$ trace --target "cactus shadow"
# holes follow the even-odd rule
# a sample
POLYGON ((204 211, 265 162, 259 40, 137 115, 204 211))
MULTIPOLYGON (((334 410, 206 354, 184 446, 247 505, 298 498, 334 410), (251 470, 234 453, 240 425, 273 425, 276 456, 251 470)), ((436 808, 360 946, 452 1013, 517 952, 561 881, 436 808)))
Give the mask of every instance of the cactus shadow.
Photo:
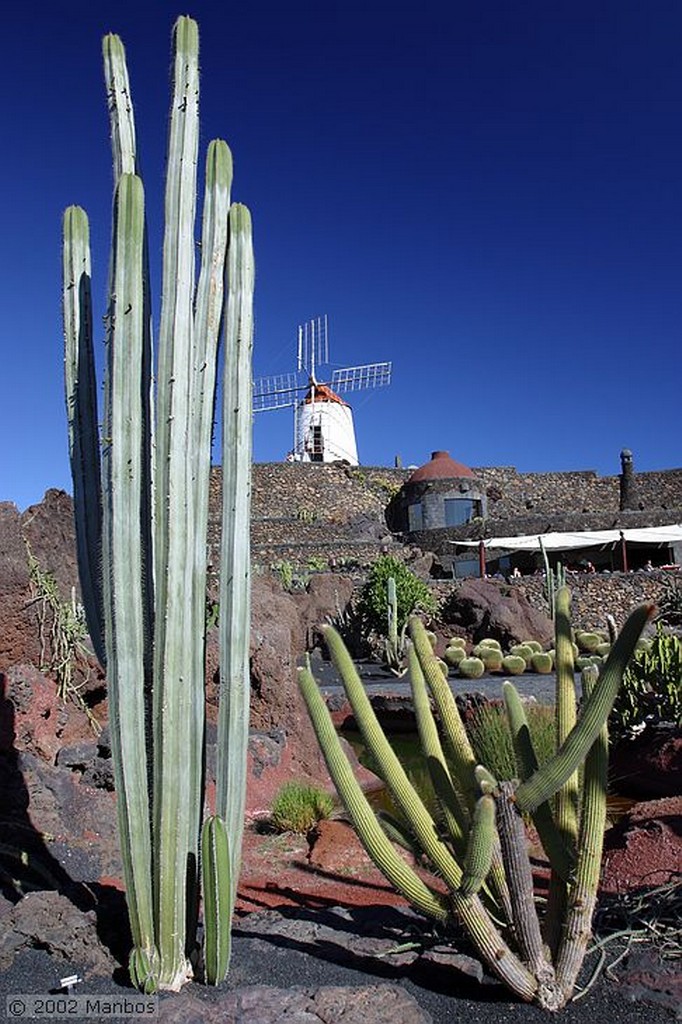
POLYGON ((74 881, 48 848, 42 834, 34 827, 29 813, 30 795, 23 775, 20 752, 15 747, 15 718, 14 705, 7 695, 7 683, 5 674, 0 672, 0 788, 3 794, 3 807, 1 812, 2 842, 0 849, 0 894, 11 903, 17 903, 29 891, 51 889, 63 894, 81 910, 94 909, 94 897, 82 883, 74 881))
MULTIPOLYGON (((309 979, 318 974, 323 978, 325 965, 378 980, 398 982, 408 980, 417 987, 438 995, 450 995, 456 990, 459 997, 478 1002, 509 1002, 512 997, 497 981, 485 973, 475 953, 461 932, 447 934, 434 932, 427 921, 406 908, 372 904, 352 907, 340 907, 324 897, 302 896, 299 904, 268 911, 234 926, 233 935, 239 938, 241 955, 248 958, 249 978, 256 984, 261 980, 258 976, 262 970, 265 984, 271 958, 263 957, 264 945, 278 951, 292 977, 309 979), (452 953, 451 963, 428 959, 429 947, 449 947, 452 953), (416 942, 422 954, 406 958, 390 951, 403 944, 416 942)), ((297 894, 291 890, 281 893, 293 901, 297 894)))

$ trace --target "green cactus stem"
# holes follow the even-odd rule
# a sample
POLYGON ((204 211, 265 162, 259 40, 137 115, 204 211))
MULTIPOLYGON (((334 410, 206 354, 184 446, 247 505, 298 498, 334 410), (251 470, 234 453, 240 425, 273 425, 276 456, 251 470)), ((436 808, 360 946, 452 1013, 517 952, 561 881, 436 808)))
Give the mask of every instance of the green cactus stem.
POLYGON ((626 666, 641 632, 656 612, 653 604, 646 604, 637 608, 630 614, 615 643, 601 673, 598 683, 586 701, 579 721, 569 734, 557 754, 538 770, 534 776, 519 786, 515 798, 520 810, 529 812, 543 802, 550 799, 573 773, 586 756, 608 717, 626 666))
MULTIPOLYGON (((326 625, 321 628, 333 661, 341 677, 344 688, 365 743, 378 767, 378 773, 384 780, 401 811, 409 821, 415 837, 433 865, 451 889, 457 889, 461 881, 462 869, 448 849, 439 839, 437 826, 409 779, 382 730, 353 663, 339 635, 333 627, 326 625)), ((441 678, 440 668, 435 667, 441 678)))
MULTIPOLYGON (((584 772, 584 787, 575 877, 568 893, 566 917, 560 940, 557 959, 557 980, 568 999, 573 990, 591 934, 591 926, 596 900, 600 875, 607 808, 608 742, 608 727, 604 724, 587 757, 584 772)), ((597 670, 583 671, 582 681, 585 697, 589 696, 597 682, 597 670)))
POLYGON ((309 669, 299 669, 298 677, 300 689, 332 780, 358 834, 373 862, 415 909, 444 924, 451 918, 448 900, 441 894, 427 885, 394 849, 359 784, 344 752, 328 711, 318 687, 309 669))
POLYGON ((496 838, 495 823, 495 801, 492 795, 484 794, 477 801, 464 860, 464 867, 460 893, 466 897, 479 892, 491 869, 496 838))
POLYGON ((65 384, 68 424, 69 452, 74 494, 75 528, 81 588, 88 629, 96 655, 102 665, 106 666, 101 565, 102 523, 102 502, 87 502, 86 495, 101 493, 101 474, 92 312, 89 224, 85 211, 76 205, 66 209, 63 221, 63 312, 65 343, 65 384))
MULTIPOLYGON (((570 613, 570 591, 565 587, 558 587, 554 593, 555 645, 556 655, 556 687, 555 708, 556 730, 556 749, 560 749, 576 722, 576 701, 574 677, 574 661, 570 613)), ((554 818, 563 843, 572 861, 575 857, 578 831, 579 796, 578 765, 558 790, 554 803, 554 818)), ((567 894, 567 882, 565 873, 552 869, 548 894, 548 910, 545 922, 545 938, 550 949, 555 953, 559 937, 560 924, 564 917, 567 894)))
POLYGON ((208 984, 215 985, 223 981, 227 973, 230 959, 232 903, 232 889, 230 870, 229 836, 224 820, 216 815, 206 818, 203 826, 201 840, 201 858, 205 937, 204 942, 204 961, 205 977, 208 984))
MULTIPOLYGON (((505 681, 503 685, 503 693, 519 775, 522 781, 530 778, 538 769, 539 765, 533 745, 525 709, 518 693, 511 682, 505 681)), ((567 848, 554 820, 550 804, 546 802, 539 805, 532 813, 532 819, 552 868, 562 880, 567 881, 573 869, 574 859, 567 848)))
POLYGON ((230 837, 232 904, 233 911, 240 865, 246 790, 246 768, 249 722, 250 684, 249 659, 250 645, 250 557, 249 534, 251 490, 251 360, 253 341, 253 300, 255 276, 251 217, 248 209, 239 203, 230 208, 228 267, 229 294, 225 315, 226 352, 223 391, 223 474, 220 606, 220 680, 216 790, 216 810, 226 822, 230 837))
POLYGON ((408 665, 413 698, 413 706, 422 748, 433 787, 436 794, 452 845, 458 855, 463 855, 466 848, 466 835, 469 825, 469 815, 462 798, 456 789, 447 766, 436 724, 431 710, 424 678, 414 647, 408 648, 408 665))
POLYGON ((142 505, 142 418, 140 414, 140 396, 147 390, 142 375, 143 260, 144 202, 142 181, 134 175, 122 175, 116 188, 112 272, 113 301, 110 307, 108 353, 105 381, 106 439, 103 455, 103 520, 102 567, 110 728, 124 873, 134 946, 155 964, 155 931, 152 905, 150 812, 146 728, 150 671, 146 640, 150 627, 144 620, 148 604, 144 591, 146 558, 139 519, 131 512, 142 505))
POLYGON ((408 621, 408 629, 423 673, 438 710, 448 754, 451 764, 451 773, 458 779, 458 783, 467 801, 467 807, 472 812, 478 797, 473 772, 476 765, 476 759, 453 695, 439 667, 422 622, 417 616, 412 616, 408 621))

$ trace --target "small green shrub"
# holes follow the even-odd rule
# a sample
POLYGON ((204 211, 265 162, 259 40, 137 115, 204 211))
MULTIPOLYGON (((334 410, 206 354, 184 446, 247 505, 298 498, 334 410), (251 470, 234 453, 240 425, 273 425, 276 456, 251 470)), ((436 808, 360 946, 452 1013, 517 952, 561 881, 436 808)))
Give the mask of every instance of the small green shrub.
POLYGON ((367 580, 362 588, 358 604, 358 612, 364 627, 380 636, 386 636, 387 610, 387 587, 389 578, 394 577, 397 603, 397 626, 398 634, 403 629, 409 615, 418 610, 432 615, 436 610, 436 602, 427 584, 418 578, 401 560, 386 554, 377 559, 370 569, 367 580))
POLYGON ((296 519, 307 524, 311 524, 316 521, 318 517, 318 513, 315 509, 311 509, 306 507, 299 507, 295 513, 296 519))
POLYGON ((290 590, 293 584, 294 578, 294 568, 291 562, 284 560, 279 560, 270 567, 278 575, 284 589, 290 590))
POLYGON ((325 572, 328 568, 328 562, 323 556, 311 556, 308 560, 306 566, 308 572, 325 572))
POLYGON ((307 833, 321 820, 329 818, 333 810, 334 802, 330 794, 312 785, 293 781, 283 785, 274 798, 271 810, 270 823, 278 832, 286 832, 307 833))

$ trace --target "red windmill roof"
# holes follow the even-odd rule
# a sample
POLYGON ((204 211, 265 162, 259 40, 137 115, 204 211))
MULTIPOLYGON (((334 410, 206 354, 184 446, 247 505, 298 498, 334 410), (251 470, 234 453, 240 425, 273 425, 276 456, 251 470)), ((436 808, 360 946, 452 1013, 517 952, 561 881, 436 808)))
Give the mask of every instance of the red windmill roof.
POLYGON ((328 386, 324 384, 312 383, 305 397, 304 402, 309 404, 321 402, 329 402, 343 405, 347 404, 328 386))

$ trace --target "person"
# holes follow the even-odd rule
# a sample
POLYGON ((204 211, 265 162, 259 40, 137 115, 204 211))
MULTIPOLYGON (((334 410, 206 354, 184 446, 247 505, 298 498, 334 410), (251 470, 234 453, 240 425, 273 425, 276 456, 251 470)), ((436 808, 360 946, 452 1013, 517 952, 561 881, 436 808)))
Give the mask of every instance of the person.
POLYGON ((644 567, 646 571, 653 571, 654 567, 651 560, 652 559, 648 559, 644 567))
POLYGON ((513 571, 512 569, 511 577, 515 579, 521 577, 521 573, 518 566, 514 566, 513 571))

